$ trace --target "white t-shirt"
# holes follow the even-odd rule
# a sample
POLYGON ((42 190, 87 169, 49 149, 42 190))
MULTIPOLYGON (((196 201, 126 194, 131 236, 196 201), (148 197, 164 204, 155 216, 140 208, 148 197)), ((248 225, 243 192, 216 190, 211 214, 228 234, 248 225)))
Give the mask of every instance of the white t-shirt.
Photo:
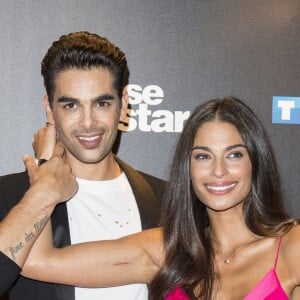
MULTIPOLYGON (((79 189, 77 193, 67 204, 71 241, 72 244, 90 241, 110 239, 115 239, 127 235, 141 231, 141 222, 139 213, 135 199, 130 185, 124 173, 115 179, 106 181, 93 181, 78 179, 79 189)), ((75 299, 78 300, 146 300, 148 296, 146 284, 132 284, 128 285, 109 288, 75 288, 75 299)))

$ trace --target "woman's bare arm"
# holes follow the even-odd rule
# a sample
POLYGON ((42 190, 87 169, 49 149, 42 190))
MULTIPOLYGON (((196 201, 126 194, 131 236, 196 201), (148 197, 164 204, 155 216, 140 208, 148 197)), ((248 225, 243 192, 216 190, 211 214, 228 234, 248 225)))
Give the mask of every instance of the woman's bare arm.
MULTIPOLYGON (((93 242, 78 244, 58 249, 53 247, 51 226, 48 224, 34 246, 23 268, 22 275, 38 280, 84 287, 96 287, 117 286, 125 284, 135 283, 150 282, 157 271, 163 260, 162 239, 161 229, 155 229, 146 231, 116 240, 93 242)), ((48 159, 52 154, 52 150, 56 142, 55 129, 53 125, 47 125, 35 133, 35 137, 33 145, 37 157, 48 159)))
MULTIPOLYGON (((296 225, 283 237, 281 250, 280 251, 281 257, 288 269, 288 273, 291 277, 290 281, 294 288, 300 285, 300 225, 296 225)), ((295 289, 295 294, 299 295, 299 288, 295 289)), ((299 299, 296 297, 293 295, 293 299, 299 299)), ((280 264, 280 258, 279 261, 280 264)))
POLYGON ((49 223, 35 244, 23 268, 22 275, 28 277, 39 280, 83 287, 101 287, 116 286, 135 283, 150 283, 163 262, 163 249, 161 228, 148 230, 115 240, 92 242, 77 244, 58 249, 52 247, 52 233, 49 223))

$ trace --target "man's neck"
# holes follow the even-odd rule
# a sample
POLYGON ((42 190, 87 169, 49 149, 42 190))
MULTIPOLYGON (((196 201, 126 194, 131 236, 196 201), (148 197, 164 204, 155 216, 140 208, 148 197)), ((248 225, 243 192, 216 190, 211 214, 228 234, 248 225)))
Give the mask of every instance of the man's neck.
POLYGON ((73 174, 78 178, 89 180, 109 180, 113 179, 117 177, 121 174, 121 170, 119 165, 115 159, 114 155, 110 152, 104 159, 99 162, 95 163, 84 163, 79 161, 74 158, 66 158, 71 167, 73 174))

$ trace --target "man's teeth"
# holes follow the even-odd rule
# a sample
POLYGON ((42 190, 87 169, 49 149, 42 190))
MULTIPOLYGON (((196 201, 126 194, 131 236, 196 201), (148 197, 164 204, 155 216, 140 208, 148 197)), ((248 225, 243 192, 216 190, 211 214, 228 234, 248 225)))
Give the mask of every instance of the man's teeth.
POLYGON ((232 188, 237 184, 235 183, 231 183, 233 184, 222 186, 213 186, 207 185, 207 188, 213 190, 218 191, 222 191, 232 188))
POLYGON ((92 141, 98 139, 98 136, 94 136, 90 137, 79 137, 80 140, 92 141))

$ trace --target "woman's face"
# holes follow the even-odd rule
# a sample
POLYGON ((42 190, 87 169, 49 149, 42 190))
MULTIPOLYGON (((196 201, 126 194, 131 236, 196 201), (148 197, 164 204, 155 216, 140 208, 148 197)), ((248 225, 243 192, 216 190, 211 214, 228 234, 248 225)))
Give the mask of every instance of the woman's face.
POLYGON ((229 123, 216 120, 207 122, 200 126, 195 137, 191 157, 190 175, 195 193, 200 200, 209 210, 218 211, 224 211, 240 205, 248 194, 251 187, 251 177, 252 167, 246 146, 235 126, 229 123))

